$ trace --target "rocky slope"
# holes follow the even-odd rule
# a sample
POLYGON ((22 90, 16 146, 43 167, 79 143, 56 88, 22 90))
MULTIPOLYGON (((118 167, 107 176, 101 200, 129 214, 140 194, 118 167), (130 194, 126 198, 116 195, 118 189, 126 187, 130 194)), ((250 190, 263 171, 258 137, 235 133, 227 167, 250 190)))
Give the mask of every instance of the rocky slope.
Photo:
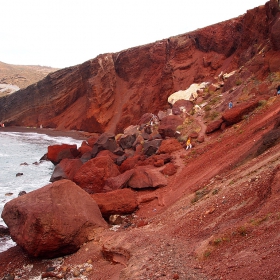
POLYGON ((42 66, 22 65, 13 65, 1 62, 0 63, 0 96, 5 96, 3 95, 9 94, 15 91, 15 90, 22 89, 41 80, 50 73, 59 70, 54 68, 42 66))
MULTIPOLYGON (((82 245, 78 252, 61 258, 42 260, 29 257, 17 246, 0 255, 0 276, 7 274, 23 279, 38 279, 38 277, 50 279, 223 279, 278 279, 280 270, 279 239, 280 218, 279 173, 280 168, 279 153, 280 96, 276 96, 276 87, 280 82, 278 29, 279 21, 279 6, 277 1, 269 1, 266 5, 252 10, 242 17, 177 37, 169 41, 195 34, 199 39, 189 57, 185 55, 185 44, 180 57, 177 47, 177 61, 192 61, 189 67, 177 68, 169 64, 173 72, 172 85, 178 84, 169 92, 187 88, 193 81, 212 81, 209 85, 199 92, 194 104, 199 105, 204 109, 190 113, 178 128, 181 134, 176 136, 179 141, 185 141, 184 136, 191 135, 193 140, 193 149, 186 151, 173 136, 163 139, 156 156, 143 157, 144 149, 138 149, 121 164, 118 173, 114 171, 107 152, 94 148, 98 138, 80 148, 84 154, 97 155, 95 159, 84 159, 86 163, 77 167, 76 174, 68 173, 72 180, 86 189, 88 176, 104 185, 104 176, 111 172, 115 172, 110 181, 132 169, 151 164, 162 172, 172 164, 175 170, 164 171, 166 184, 154 189, 134 189, 140 180, 127 183, 133 190, 136 198, 137 207, 133 214, 124 215, 116 226, 111 225, 95 233, 93 240, 82 245), (224 43, 221 34, 227 38, 239 39, 233 50, 231 43, 224 43), (213 58, 219 51, 225 54, 217 57, 218 69, 213 69, 213 58), (229 78, 215 77, 223 69, 225 74, 236 70, 229 78), (219 32, 217 38, 218 44, 209 44, 210 37, 219 32), (237 33, 228 34, 231 21, 237 33), (253 44, 245 35, 246 31, 255 40, 253 44), (232 109, 226 109, 231 99, 234 105, 232 109), (229 29, 222 32, 223 24, 229 29), (95 161, 104 162, 100 167, 95 161), (102 156, 98 158, 98 153, 106 152, 102 156), (233 35, 238 33, 242 38, 238 38, 233 35), (169 163, 164 162, 166 158, 171 159, 169 163), (179 82, 185 85, 181 89, 179 82), (205 59, 200 57, 203 52, 205 59), (256 27, 252 28, 253 21, 256 27)), ((138 64, 128 64, 117 71, 116 88, 130 86, 140 95, 140 78, 144 80, 143 89, 149 86, 148 79, 158 72, 148 75, 145 71, 151 67, 147 60, 139 59, 138 64), (137 65, 147 65, 142 69, 135 70, 137 65)), ((131 113, 125 99, 118 99, 123 106, 123 111, 114 112, 115 118, 99 126, 101 132, 106 129, 119 132, 131 122, 138 122, 143 113, 167 109, 167 98, 161 100, 162 95, 155 97, 154 102, 138 117, 136 111, 131 119, 125 117, 131 113)), ((110 194, 117 200, 117 192, 110 192, 91 195, 100 204, 111 199, 110 194)), ((65 172, 71 165, 74 172, 77 152, 70 148, 67 153, 71 164, 61 165, 65 172)), ((74 114, 77 103, 62 114, 63 127, 67 128, 66 117, 70 117, 70 110, 74 114)), ((170 127, 161 123, 158 129, 163 136, 170 132, 170 127)), ((71 68, 73 72, 95 62, 93 61, 71 68)), ((173 123, 179 118, 183 119, 183 112, 171 119, 173 123)), ((132 53, 141 47, 119 53, 132 53)), ((67 73, 70 68, 52 74, 67 73)), ((58 121, 58 117, 53 117, 52 124, 58 121)), ((60 160, 53 156, 52 161, 56 163, 60 160)), ((163 80, 168 84, 168 74, 163 80)), ((151 91, 159 88, 154 84, 151 91)), ((168 88, 161 92, 167 95, 168 88)), ((109 108, 114 108, 115 99, 109 108)), ((106 116, 101 107, 101 116, 106 116)), ((106 145, 101 140, 97 145, 106 145)), ((141 48, 151 48, 152 44, 141 48)), ((148 106, 142 96, 144 106, 148 106)), ((151 137, 159 137, 151 133, 151 137)))
MULTIPOLYGON (((119 216, 120 222, 111 221, 110 229, 104 228, 95 233, 92 240, 83 244, 76 253, 55 259, 40 259, 30 257, 17 246, 0 254, 0 275, 4 279, 38 279, 38 277, 49 279, 197 279, 239 279, 246 275, 246 279, 274 279, 278 277, 280 260, 279 253, 279 209, 280 205, 279 186, 280 154, 279 150, 280 96, 272 96, 235 124, 206 135, 203 144, 193 140, 194 147, 187 151, 179 146, 175 146, 176 139, 170 138, 163 140, 157 155, 146 158, 146 164, 154 163, 157 167, 160 159, 152 161, 154 157, 170 158, 176 170, 165 177, 167 185, 153 189, 134 190, 134 199, 123 193, 131 191, 127 188, 105 193, 96 193, 91 196, 100 205, 105 205, 108 209, 100 208, 104 215, 113 204, 115 212, 128 207, 134 205, 129 214, 119 216)), ((65 224, 72 215, 76 217, 79 206, 69 205, 69 194, 56 190, 55 199, 60 205, 68 204, 69 211, 63 214, 69 215, 62 220, 57 210, 51 218, 54 225, 65 224)), ((45 246, 53 240, 47 240, 42 227, 37 228, 40 220, 45 226, 44 220, 38 217, 37 227, 32 230, 33 236, 37 231, 37 242, 42 239, 45 246)), ((79 173, 73 163, 77 160, 70 157, 71 165, 64 169, 70 176, 72 171, 79 173)), ((129 165, 130 160, 138 157, 136 155, 123 162, 119 169, 122 173, 129 165)), ((24 207, 31 213, 29 222, 34 222, 34 208, 25 203, 24 207)), ((104 161, 106 153, 84 163, 84 167, 91 161, 97 160, 104 161)), ((66 179, 53 184, 64 186, 67 190, 66 179)), ((96 176, 103 172, 101 168, 112 169, 102 166, 91 166, 99 169, 96 176)), ((64 232, 77 226, 68 222, 64 232)), ((56 203, 42 212, 43 216, 50 211, 50 207, 57 208, 56 203)), ((168 164, 159 164, 158 170, 163 170, 168 164)), ((29 203, 36 204, 37 198, 29 199, 29 203)), ((50 159, 55 160, 54 153, 49 152, 50 159)), ((237 115, 237 108, 232 114, 237 115)), ((48 230, 53 227, 48 223, 48 230)), ((46 206, 41 203, 41 209, 46 206)), ((50 218, 50 213, 45 217, 50 218)))
POLYGON ((247 88, 248 94, 255 90, 262 92, 269 92, 274 86, 274 73, 279 71, 279 7, 278 2, 273 0, 262 6, 248 11, 245 15, 191 32, 149 44, 114 53, 101 55, 80 65, 60 70, 49 75, 41 81, 8 97, 1 98, 0 111, 0 119, 9 125, 38 127, 41 123, 44 127, 72 130, 81 130, 91 132, 101 132, 108 131, 118 133, 130 124, 134 123, 146 112, 156 113, 159 109, 166 109, 168 96, 176 91, 185 89, 195 82, 212 82, 221 72, 228 73, 234 70, 238 70, 234 76, 225 84, 225 90, 232 88, 237 84, 242 83, 247 88))

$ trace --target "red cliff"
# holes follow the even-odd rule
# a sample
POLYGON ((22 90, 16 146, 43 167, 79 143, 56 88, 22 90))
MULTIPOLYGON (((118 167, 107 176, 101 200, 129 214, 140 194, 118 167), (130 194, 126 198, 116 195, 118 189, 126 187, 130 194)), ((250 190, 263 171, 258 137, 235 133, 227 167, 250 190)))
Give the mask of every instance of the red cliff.
POLYGON ((71 130, 81 130, 91 132, 99 132, 108 131, 117 133, 130 124, 136 122, 143 113, 156 111, 166 108, 168 96, 174 92, 188 87, 193 82, 213 81, 222 71, 226 73, 246 67, 246 78, 256 75, 261 82, 272 72, 279 71, 279 51, 280 47, 279 38, 279 7, 276 1, 269 1, 264 5, 248 11, 245 15, 191 32, 116 53, 103 54, 80 65, 63 69, 49 75, 41 81, 7 97, 1 98, 0 111, 0 119, 9 125, 24 126, 40 126, 71 130))

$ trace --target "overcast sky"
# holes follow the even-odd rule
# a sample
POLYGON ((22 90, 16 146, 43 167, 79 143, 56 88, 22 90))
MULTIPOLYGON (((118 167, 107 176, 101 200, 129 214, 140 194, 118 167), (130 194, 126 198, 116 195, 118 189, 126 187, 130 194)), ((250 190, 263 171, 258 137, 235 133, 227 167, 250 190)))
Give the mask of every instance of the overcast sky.
POLYGON ((62 68, 78 64, 95 57, 100 53, 117 52, 132 47, 152 42, 174 36, 242 15, 249 9, 265 4, 269 0, 240 0, 234 1, 216 0, 212 1, 206 0, 99 0, 0 0, 1 13, 0 18, 0 61, 11 64, 52 66, 62 68))

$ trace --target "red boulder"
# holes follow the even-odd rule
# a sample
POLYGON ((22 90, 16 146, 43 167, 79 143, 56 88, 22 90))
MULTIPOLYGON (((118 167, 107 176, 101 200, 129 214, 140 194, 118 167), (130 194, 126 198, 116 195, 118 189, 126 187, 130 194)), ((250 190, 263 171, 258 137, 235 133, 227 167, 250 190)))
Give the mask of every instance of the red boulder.
POLYGON ((190 112, 192 110, 193 106, 194 106, 192 101, 186 100, 180 99, 182 100, 178 100, 174 103, 172 107, 172 111, 173 115, 181 115, 183 111, 182 110, 183 108, 185 112, 190 112))
POLYGON ((139 166, 134 169, 134 173, 131 178, 128 182, 128 186, 134 189, 152 188, 156 188, 165 186, 167 185, 167 181, 164 175, 161 173, 155 168, 151 166, 139 166))
POLYGON ((140 158, 140 157, 141 156, 138 155, 134 156, 130 158, 128 158, 124 161, 123 162, 120 167, 120 172, 122 173, 135 167, 137 164, 140 158))
POLYGON ((90 147, 87 141, 83 141, 80 148, 78 149, 79 151, 82 155, 88 152, 90 152, 91 154, 92 149, 91 145, 90 147))
POLYGON ((52 175, 50 179, 50 182, 59 181, 57 180, 66 179, 73 180, 74 177, 77 171, 83 164, 81 160, 79 159, 62 159, 60 163, 56 165, 52 175))
POLYGON ((159 154, 164 153, 171 153, 175 151, 182 149, 182 145, 174 138, 168 138, 170 139, 163 140, 160 147, 159 146, 158 152, 159 154))
POLYGON ((123 173, 115 177, 108 178, 105 182, 104 190, 107 192, 108 191, 110 191, 120 189, 127 187, 127 184, 132 175, 133 175, 134 171, 135 170, 128 170, 123 173))
POLYGON ((168 115, 170 116, 167 116, 161 120, 161 123, 158 129, 158 131, 161 135, 163 138, 168 137, 174 137, 176 131, 178 126, 183 124, 183 119, 178 116, 172 115, 168 115))
POLYGON ((12 239, 30 255, 36 257, 51 258, 73 253, 77 251, 83 243, 93 238, 95 228, 108 226, 102 217, 99 208, 93 199, 73 182, 68 180, 61 180, 16 198, 6 203, 1 216, 9 228, 12 239))
POLYGON ((229 125, 237 123, 242 120, 242 117, 251 112, 259 105, 259 102, 257 101, 253 101, 251 102, 239 105, 236 106, 231 109, 226 110, 222 116, 222 119, 229 125))
POLYGON ((223 120, 222 119, 218 119, 218 120, 212 122, 208 124, 206 129, 206 133, 209 134, 215 131, 220 129, 223 122, 223 120))
POLYGON ((77 151, 77 146, 76 144, 72 145, 66 144, 63 144, 59 145, 54 145, 48 146, 48 150, 47 157, 48 160, 52 161, 53 164, 58 164, 62 159, 67 158, 71 159, 76 158, 79 154, 78 149, 77 151))
POLYGON ((177 172, 177 168, 173 163, 170 163, 166 164, 165 168, 161 171, 164 175, 172 176, 173 175, 177 172))
POLYGON ((105 192, 103 188, 104 188, 105 182, 107 178, 118 176, 120 173, 117 166, 114 163, 112 159, 108 156, 103 156, 101 157, 94 158, 84 163, 81 167, 77 172, 73 180, 83 189, 89 193, 105 192))
POLYGON ((127 189, 121 189, 113 191, 106 193, 99 193, 93 194, 91 195, 98 205, 103 216, 107 218, 111 215, 116 214, 128 214, 132 213, 136 210, 138 205, 136 193, 130 189, 125 188, 127 189))

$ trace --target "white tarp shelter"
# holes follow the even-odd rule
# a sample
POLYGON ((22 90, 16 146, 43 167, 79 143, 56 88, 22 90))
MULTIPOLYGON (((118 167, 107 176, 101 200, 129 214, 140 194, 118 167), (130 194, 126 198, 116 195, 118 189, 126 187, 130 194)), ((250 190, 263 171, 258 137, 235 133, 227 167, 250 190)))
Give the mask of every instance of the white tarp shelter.
POLYGON ((209 84, 206 82, 205 82, 198 84, 196 83, 192 84, 188 89, 184 90, 180 90, 172 94, 168 97, 168 103, 172 104, 173 105, 176 101, 181 100, 191 100, 191 101, 197 98, 197 91, 201 89, 203 89, 209 84))

